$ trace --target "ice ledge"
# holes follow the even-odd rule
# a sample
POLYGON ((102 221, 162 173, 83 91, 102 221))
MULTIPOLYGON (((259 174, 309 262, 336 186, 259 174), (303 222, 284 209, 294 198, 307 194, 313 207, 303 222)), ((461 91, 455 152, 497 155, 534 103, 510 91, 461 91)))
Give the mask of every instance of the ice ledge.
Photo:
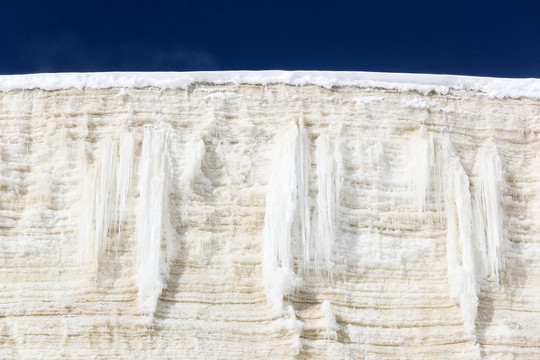
POLYGON ((508 97, 513 98, 528 97, 540 99, 540 79, 531 78, 525 79, 517 79, 427 74, 388 73, 366 72, 314 71, 281 71, 274 70, 270 71, 164 72, 107 72, 85 73, 51 73, 20 75, 0 75, 0 91, 4 92, 19 89, 37 89, 52 90, 72 88, 105 88, 120 87, 141 88, 145 87, 172 88, 186 88, 194 83, 231 84, 263 84, 281 83, 293 85, 302 85, 313 84, 329 88, 336 86, 351 86, 406 91, 414 90, 426 94, 433 91, 440 94, 446 94, 451 89, 480 91, 492 97, 501 98, 508 97))

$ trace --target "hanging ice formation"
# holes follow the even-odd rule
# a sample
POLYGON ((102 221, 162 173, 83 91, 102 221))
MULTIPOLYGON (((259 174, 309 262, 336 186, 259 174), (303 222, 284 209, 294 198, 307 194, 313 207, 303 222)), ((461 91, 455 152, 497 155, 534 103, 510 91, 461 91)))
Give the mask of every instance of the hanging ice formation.
POLYGON ((411 141, 409 161, 411 177, 410 187, 413 200, 422 221, 431 190, 436 211, 440 213, 443 200, 446 225, 447 264, 451 297, 459 301, 465 325, 470 332, 474 333, 480 287, 479 281, 484 281, 487 277, 497 279, 502 263, 502 214, 500 201, 502 181, 501 161, 494 144, 488 143, 481 147, 477 155, 478 176, 474 198, 471 197, 469 178, 461 165, 460 158, 449 141, 442 139, 436 142, 433 137, 422 126, 411 141))
POLYGON ((110 248, 111 239, 115 239, 115 249, 117 249, 117 241, 124 219, 127 197, 131 182, 134 153, 134 142, 132 134, 126 131, 120 135, 119 155, 115 142, 110 137, 106 137, 101 143, 98 156, 93 166, 89 166, 84 155, 82 161, 83 166, 82 173, 82 197, 79 232, 78 260, 79 265, 92 264, 95 272, 99 270, 99 260, 106 250, 110 248), (112 235, 116 230, 117 236, 112 235))
POLYGON ((477 213, 475 218, 479 219, 475 233, 477 234, 479 243, 480 250, 484 257, 485 261, 483 270, 485 275, 494 279, 498 280, 500 270, 503 266, 502 250, 503 238, 503 215, 501 209, 501 198, 503 178, 501 161, 496 147, 492 142, 488 142, 479 149, 476 160, 476 164, 478 168, 480 183, 479 187, 477 205, 477 213))
MULTIPOLYGON (((339 197, 343 180, 343 174, 341 152, 337 142, 333 148, 327 135, 320 135, 316 140, 317 175, 318 193, 317 198, 318 220, 318 235, 315 239, 316 242, 313 250, 315 263, 315 267, 317 270, 322 266, 323 269, 329 270, 331 266, 331 256, 336 234, 336 225, 339 197)), ((309 254, 305 254, 305 259, 310 260, 309 254)), ((331 275, 329 271, 326 272, 331 275)))
POLYGON ((409 156, 409 170, 411 174, 411 192, 413 196, 413 203, 417 205, 419 220, 423 221, 423 215, 426 209, 426 200, 431 184, 433 180, 431 174, 433 170, 434 158, 434 143, 433 136, 422 126, 410 143, 409 156))
POLYGON ((140 174, 139 183, 140 193, 139 212, 137 221, 138 239, 137 250, 138 276, 139 284, 138 299, 143 313, 150 315, 154 314, 159 296, 169 275, 169 265, 174 249, 173 239, 169 216, 168 207, 170 164, 167 142, 167 132, 165 128, 156 128, 145 127, 144 130, 140 163, 140 174), (162 249, 162 238, 166 238, 162 249))
POLYGON ((268 185, 264 230, 263 261, 263 273, 266 296, 276 309, 281 311, 283 306, 283 297, 295 290, 301 284, 302 278, 296 273, 302 270, 307 271, 312 268, 318 273, 323 269, 329 274, 331 265, 331 256, 335 235, 335 220, 336 206, 341 182, 341 168, 339 148, 331 147, 327 135, 320 135, 317 142, 318 181, 319 193, 317 199, 318 217, 315 225, 316 235, 312 230, 309 191, 309 141, 301 120, 299 127, 294 123, 290 125, 277 146, 273 166, 273 172, 268 185))
MULTIPOLYGON (((263 273, 266 296, 276 309, 282 309, 283 296, 294 290, 300 284, 301 280, 294 272, 292 255, 291 251, 292 227, 298 209, 302 220, 304 220, 303 232, 309 231, 309 226, 305 226, 309 218, 304 216, 305 206, 303 192, 298 190, 304 190, 304 169, 303 165, 304 155, 304 149, 300 149, 303 133, 298 131, 298 127, 293 123, 283 136, 281 146, 277 148, 274 167, 274 172, 269 181, 269 189, 267 193, 264 232, 263 255, 263 273)), ((302 241, 305 245, 307 238, 302 237, 302 241)))
MULTIPOLYGON (((165 125, 145 126, 143 130, 142 148, 139 163, 139 211, 136 218, 137 236, 137 254, 138 300, 143 313, 149 315, 153 314, 168 275, 168 263, 172 257, 173 247, 173 239, 167 204, 169 191, 170 163, 167 142, 168 130, 165 125), (162 246, 162 238, 166 239, 162 246)), ((126 130, 120 134, 118 144, 109 137, 102 140, 97 159, 92 167, 88 165, 86 158, 83 158, 82 181, 82 197, 79 234, 79 265, 91 265, 97 277, 100 260, 113 246, 117 253, 119 237, 126 217, 126 206, 131 185, 135 160, 135 141, 133 135, 126 130)))
POLYGON ((466 328, 474 334, 475 321, 477 313, 479 285, 477 281, 472 233, 472 207, 469 186, 469 179, 461 165, 459 156, 455 153, 450 144, 443 144, 441 148, 441 157, 438 159, 443 169, 443 183, 447 233, 446 237, 448 278, 451 297, 458 299, 466 328))

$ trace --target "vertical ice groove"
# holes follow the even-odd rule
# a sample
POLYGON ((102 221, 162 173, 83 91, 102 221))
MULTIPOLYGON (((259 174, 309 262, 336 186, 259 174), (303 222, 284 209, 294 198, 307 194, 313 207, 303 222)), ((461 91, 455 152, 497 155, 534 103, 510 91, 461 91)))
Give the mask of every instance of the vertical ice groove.
POLYGON ((138 278, 138 299, 141 310, 145 315, 153 315, 156 309, 158 299, 164 287, 169 274, 168 269, 168 264, 171 254, 168 248, 172 246, 172 239, 166 239, 163 252, 162 247, 162 236, 167 235, 167 230, 171 226, 165 222, 168 221, 168 200, 170 164, 167 142, 167 128, 146 126, 143 130, 143 138, 140 162, 139 177, 139 216, 137 220, 138 239, 137 250, 138 278))
POLYGON ((299 131, 296 124, 292 123, 282 137, 280 142, 277 146, 274 155, 272 173, 269 179, 266 201, 265 221, 263 233, 264 240, 263 245, 263 280, 267 298, 277 311, 281 311, 283 306, 283 296, 291 292, 299 285, 300 279, 294 272, 292 266, 293 261, 291 251, 292 227, 298 205, 298 188, 299 178, 298 170, 302 165, 299 156, 299 139, 302 135, 299 131))
POLYGON ((427 132, 423 125, 416 133, 410 143, 409 152, 409 168, 411 179, 411 190, 413 197, 413 201, 417 208, 419 218, 422 222, 426 206, 426 199, 429 194, 429 190, 431 186, 433 176, 432 172, 434 167, 434 147, 433 136, 427 132))
POLYGON ((478 302, 478 287, 475 266, 474 251, 472 235, 472 206, 469 185, 469 179, 462 166, 459 157, 450 144, 444 142, 441 147, 440 156, 438 160, 442 162, 444 171, 444 194, 447 234, 447 257, 448 275, 451 297, 458 299, 465 325, 469 332, 474 334, 478 302))
POLYGON ((501 208, 501 191, 503 180, 503 175, 500 156, 494 143, 490 141, 480 147, 477 155, 476 164, 478 167, 480 186, 480 198, 481 204, 478 204, 478 209, 482 211, 483 224, 485 228, 485 248, 486 258, 485 260, 487 275, 497 280, 502 266, 502 251, 503 235, 502 237, 503 216, 501 208))

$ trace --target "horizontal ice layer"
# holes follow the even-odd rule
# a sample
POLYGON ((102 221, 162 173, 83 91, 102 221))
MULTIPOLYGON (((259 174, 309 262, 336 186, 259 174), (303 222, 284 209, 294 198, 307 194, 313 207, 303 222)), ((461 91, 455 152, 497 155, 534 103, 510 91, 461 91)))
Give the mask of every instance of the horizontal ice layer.
POLYGON ((507 97, 514 98, 525 97, 540 98, 540 79, 518 79, 449 75, 392 73, 329 71, 289 71, 268 70, 264 71, 170 72, 108 72, 86 73, 51 73, 20 75, 0 75, 0 91, 9 91, 19 89, 37 89, 52 90, 74 88, 110 88, 115 87, 138 88, 150 87, 187 89, 190 85, 197 83, 226 84, 249 84, 262 85, 280 83, 299 86, 311 84, 330 88, 336 86, 350 86, 405 91, 417 91, 424 94, 432 92, 445 95, 451 89, 482 91, 492 97, 501 98, 507 97))

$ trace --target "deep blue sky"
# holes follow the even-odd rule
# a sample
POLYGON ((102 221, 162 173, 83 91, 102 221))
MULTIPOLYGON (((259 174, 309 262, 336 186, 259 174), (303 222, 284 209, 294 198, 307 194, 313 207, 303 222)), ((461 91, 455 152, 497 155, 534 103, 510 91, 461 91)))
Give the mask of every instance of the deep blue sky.
POLYGON ((118 1, 82 0, 60 1, 0 0, 0 74, 78 71, 159 71, 267 69, 303 70, 346 70, 439 73, 511 77, 540 77, 540 0, 478 1, 414 1, 334 1, 316 2, 251 0, 247 1, 118 1))

